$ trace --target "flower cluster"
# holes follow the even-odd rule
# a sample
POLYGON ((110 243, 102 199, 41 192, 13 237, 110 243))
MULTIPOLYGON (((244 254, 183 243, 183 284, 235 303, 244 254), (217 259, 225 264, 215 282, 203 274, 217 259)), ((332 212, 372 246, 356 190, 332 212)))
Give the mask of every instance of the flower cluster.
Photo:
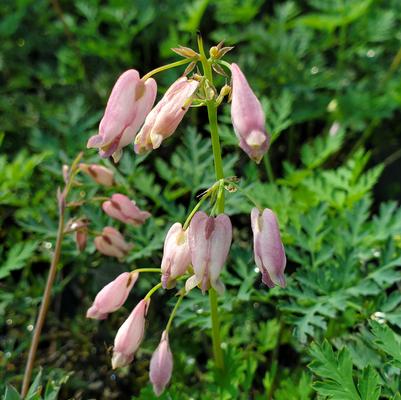
MULTIPOLYGON (((89 139, 87 146, 98 148, 101 157, 112 157, 116 163, 120 158, 124 147, 133 144, 135 153, 143 153, 159 148, 163 141, 173 134, 191 106, 208 106, 209 118, 227 95, 231 101, 231 120, 240 146, 251 159, 259 163, 268 149, 270 140, 265 128, 265 117, 261 104, 237 64, 228 64, 220 59, 231 49, 220 44, 211 48, 209 60, 205 56, 202 42, 198 53, 191 49, 183 47, 172 49, 186 59, 158 69, 141 78, 136 70, 125 71, 118 79, 112 91, 99 127, 99 133, 89 139), (157 84, 151 76, 156 72, 190 62, 184 74, 171 85, 157 104, 153 106, 156 98, 157 84), (219 94, 213 83, 212 70, 226 76, 223 66, 231 73, 231 85, 225 84, 219 94), (188 76, 198 62, 202 62, 204 72, 202 77, 198 72, 188 76)), ((217 182, 204 192, 201 198, 184 223, 176 222, 170 227, 165 238, 160 268, 145 268, 122 273, 100 291, 87 312, 87 317, 101 320, 123 306, 141 272, 160 272, 160 281, 136 306, 116 333, 111 364, 114 369, 130 364, 144 337, 146 316, 150 305, 152 294, 159 288, 170 289, 175 288, 178 281, 185 280, 185 286, 178 290, 179 299, 161 336, 161 340, 151 359, 149 375, 156 395, 160 395, 170 380, 173 367, 173 357, 169 343, 169 330, 177 308, 185 295, 197 287, 204 293, 209 291, 224 294, 225 286, 219 276, 228 256, 232 241, 232 226, 229 216, 224 213, 224 193, 233 182, 222 177, 222 168, 215 159, 217 182), (207 198, 212 208, 209 214, 199 209, 207 198)), ((271 288, 277 285, 285 288, 284 270, 287 262, 277 219, 272 210, 255 207, 251 213, 251 225, 253 233, 253 246, 255 262, 261 273, 263 283, 271 288)), ((110 217, 127 224, 135 226, 141 225, 152 215, 148 212, 140 210, 134 201, 122 194, 116 193, 102 203, 102 209, 110 217)), ((105 255, 122 258, 131 251, 132 245, 126 242, 120 232, 111 226, 107 226, 95 238, 95 245, 98 251, 105 255)), ((111 187, 115 181, 111 172, 102 166, 80 164, 80 169, 98 183, 111 187)), ((78 230, 82 233, 76 243, 80 249, 84 248, 82 234, 87 226, 82 223, 78 230)))
MULTIPOLYGON (((112 218, 124 223, 135 226, 142 225, 151 215, 149 212, 140 210, 136 203, 125 195, 117 193, 106 199, 102 205, 103 212, 112 218)), ((133 243, 127 243, 122 234, 116 228, 109 226, 105 226, 101 232, 97 232, 94 241, 95 246, 98 251, 104 255, 121 259, 127 255, 133 247, 133 243)), ((77 170, 86 173, 96 182, 105 186, 113 186, 114 178, 113 172, 105 167, 96 164, 90 165, 80 163, 77 170)), ((70 221, 67 228, 67 232, 75 232, 75 239, 78 251, 83 251, 86 247, 89 231, 88 229, 89 221, 82 218, 70 221)))

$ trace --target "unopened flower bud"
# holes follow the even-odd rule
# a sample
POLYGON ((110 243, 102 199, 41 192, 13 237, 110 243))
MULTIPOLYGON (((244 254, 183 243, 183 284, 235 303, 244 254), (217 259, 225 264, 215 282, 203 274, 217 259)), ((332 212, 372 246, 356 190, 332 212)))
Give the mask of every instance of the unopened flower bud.
POLYGON ((168 337, 168 333, 164 331, 160 342, 157 348, 153 354, 151 359, 149 376, 153 387, 154 392, 156 396, 160 396, 169 382, 171 378, 173 367, 173 357, 170 349, 168 337))
POLYGON ((257 208, 253 208, 251 214, 251 222, 254 240, 254 255, 256 264, 262 274, 262 281, 271 289, 274 285, 278 285, 282 287, 286 285, 284 274, 284 270, 286 265, 286 260, 285 251, 281 239, 279 227, 275 214, 269 209, 265 208, 262 214, 257 208))
POLYGON ((210 217, 202 211, 198 211, 193 217, 190 224, 188 237, 192 263, 195 275, 188 279, 185 286, 187 292, 199 284, 203 293, 211 286, 221 294, 224 290, 224 286, 219 278, 221 270, 227 258, 232 239, 232 226, 229 218, 226 214, 221 214, 216 217, 210 217))
POLYGON ((220 93, 221 96, 225 96, 229 94, 230 94, 231 90, 231 86, 227 85, 225 85, 221 88, 220 93))
POLYGON ((94 241, 97 250, 101 253, 105 255, 120 258, 126 256, 133 247, 133 245, 126 242, 122 234, 117 230, 112 227, 107 226, 103 230, 101 236, 97 236, 94 241))
POLYGON ((133 361, 135 352, 137 351, 144 337, 145 323, 145 319, 150 301, 143 298, 133 310, 130 315, 118 330, 115 338, 112 359, 112 368, 114 369, 128 365, 133 361))
POLYGON ((69 166, 64 164, 62 167, 62 172, 64 183, 67 183, 69 178, 69 166))
POLYGON ((113 171, 101 165, 94 164, 88 165, 89 164, 79 163, 79 169, 86 174, 92 178, 95 182, 104 186, 109 187, 114 184, 114 175, 113 171))
POLYGON ((232 80, 232 94, 231 117, 234 129, 239 141, 240 147, 247 153, 250 158, 259 163, 268 149, 269 145, 269 138, 265 129, 265 116, 261 104, 250 87, 244 75, 236 63, 231 64, 232 80))
POLYGON ((134 148, 136 153, 142 153, 153 149, 157 149, 161 144, 163 140, 167 138, 173 134, 187 111, 192 101, 193 96, 199 85, 198 81, 185 77, 181 77, 171 85, 162 98, 147 116, 144 124, 137 136, 135 140, 135 144, 134 148))
POLYGON ((76 230, 75 233, 75 241, 77 248, 78 251, 81 252, 85 250, 87 243, 88 234, 88 230, 87 227, 83 227, 81 228, 76 230))
POLYGON ((148 211, 141 211, 136 205, 135 201, 131 200, 126 196, 122 194, 113 194, 110 200, 105 201, 102 205, 104 212, 110 216, 125 223, 130 224, 136 226, 143 225, 144 221, 152 215, 148 211))
POLYGON ((133 142, 139 129, 153 105, 156 97, 157 87, 155 80, 151 78, 144 81, 140 79, 139 74, 136 70, 131 69, 123 73, 118 79, 112 91, 106 107, 104 115, 99 126, 99 133, 88 140, 87 148, 99 148, 100 157, 106 158, 112 155, 116 163, 122 155, 122 148, 133 142))
POLYGON ((99 319, 99 320, 107 318, 108 314, 118 310, 125 302, 138 277, 139 273, 131 273, 125 272, 121 274, 114 280, 102 288, 96 296, 92 306, 88 310, 86 316, 88 318, 99 319))
POLYGON ((205 96, 206 100, 213 100, 216 94, 215 90, 211 84, 207 81, 206 80, 204 88, 205 92, 205 96))
POLYGON ((209 51, 210 56, 213 58, 218 58, 219 56, 219 48, 216 46, 212 46, 209 51))
POLYGON ((191 258, 187 236, 187 231, 183 231, 181 223, 175 223, 169 230, 166 236, 164 244, 163 257, 161 265, 162 279, 163 288, 171 288, 175 283, 176 278, 183 275, 188 268, 191 262, 191 258))

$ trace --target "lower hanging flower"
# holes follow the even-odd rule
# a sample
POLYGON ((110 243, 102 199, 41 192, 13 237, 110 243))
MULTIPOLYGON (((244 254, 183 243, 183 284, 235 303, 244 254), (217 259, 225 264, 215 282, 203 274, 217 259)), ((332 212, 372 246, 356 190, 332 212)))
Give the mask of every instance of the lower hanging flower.
POLYGON ((284 247, 281 240, 279 227, 276 216, 270 209, 266 208, 262 212, 257 208, 253 208, 251 214, 251 222, 254 238, 254 255, 256 264, 262 274, 262 280, 269 288, 273 288, 276 284, 282 287, 286 286, 284 271, 286 264, 286 257, 284 247))
POLYGON ((171 378, 173 367, 173 357, 170 349, 168 337, 168 333, 164 331, 160 342, 157 348, 153 354, 151 359, 149 376, 155 393, 158 396, 160 396, 169 382, 171 378))
POLYGON ((190 223, 188 240, 191 254, 192 263, 195 275, 189 278, 186 283, 185 287, 187 292, 199 284, 203 293, 211 287, 220 293, 224 292, 224 285, 219 278, 221 270, 227 258, 232 239, 232 226, 229 218, 226 214, 221 214, 216 217, 210 217, 205 213, 200 211, 195 214, 190 223))
POLYGON ((135 352, 137 351, 144 337, 145 325, 145 319, 150 301, 149 299, 142 299, 133 310, 130 315, 119 329, 115 338, 112 359, 112 368, 114 369, 128 365, 133 361, 135 352))

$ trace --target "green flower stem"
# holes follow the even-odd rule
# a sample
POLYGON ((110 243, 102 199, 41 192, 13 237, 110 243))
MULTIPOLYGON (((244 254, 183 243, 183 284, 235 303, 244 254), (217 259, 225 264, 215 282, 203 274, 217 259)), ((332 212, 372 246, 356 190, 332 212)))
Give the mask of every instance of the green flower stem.
POLYGON ((172 324, 172 322, 181 303, 186 293, 184 289, 182 289, 178 299, 173 309, 166 326, 165 331, 168 333, 172 324))
POLYGON ((234 183, 231 183, 236 189, 237 190, 245 196, 254 206, 260 210, 263 210, 263 208, 260 204, 260 203, 256 201, 253 197, 248 194, 247 191, 242 188, 238 185, 234 183))
POLYGON ((271 164, 269 155, 266 153, 263 158, 263 160, 268 178, 270 182, 274 183, 274 175, 271 164))
POLYGON ((193 216, 198 210, 206 199, 210 196, 210 193, 206 193, 200 200, 196 205, 188 216, 183 226, 183 230, 186 230, 188 227, 193 216))
MULTIPOLYGON (((54 252, 52 258, 45 288, 42 296, 42 300, 39 312, 35 326, 31 342, 26 366, 24 374, 21 392, 21 397, 24 398, 28 391, 30 384, 37 350, 41 334, 46 318, 50 302, 52 289, 57 272, 57 269, 61 255, 62 242, 64 237, 65 217, 65 207, 59 204, 59 217, 58 228, 54 252)), ((84 153, 80 152, 73 162, 71 168, 71 173, 62 194, 64 198, 63 203, 66 199, 72 186, 75 175, 78 173, 78 164, 84 153)))
POLYGON ((151 289, 149 291, 146 295, 144 299, 145 300, 146 300, 150 299, 154 292, 155 292, 162 287, 162 283, 159 283, 156 285, 151 289))
POLYGON ((220 325, 218 309, 217 293, 214 288, 210 288, 208 292, 209 294, 210 309, 211 313, 212 329, 212 336, 213 350, 215 362, 216 367, 221 370, 224 370, 224 362, 223 355, 221 347, 220 329, 220 325))
MULTIPOLYGON (((214 99, 206 101, 210 127, 214 160, 215 174, 217 180, 224 179, 223 164, 222 159, 220 142, 218 133, 217 112, 217 107, 214 99)), ((224 370, 224 361, 221 347, 220 330, 220 324, 218 310, 217 293, 213 288, 209 288, 209 295, 212 329, 212 337, 214 358, 216 367, 221 370, 224 370)), ((202 39, 199 34, 198 39, 198 45, 200 54, 200 58, 205 76, 213 88, 213 77, 211 65, 207 59, 205 53, 202 39)), ((224 193, 218 198, 217 209, 218 213, 224 213, 224 193)))
POLYGON ((150 272, 161 273, 161 269, 159 268, 139 268, 132 271, 131 270, 132 275, 133 273, 137 273, 150 272))
MULTIPOLYGON (((231 65, 227 62, 223 60, 218 60, 214 59, 216 60, 212 60, 216 63, 220 65, 225 66, 231 73, 231 65)), ((211 60, 210 58, 209 60, 211 60)))
POLYGON ((183 65, 187 64, 195 60, 191 59, 183 59, 169 64, 167 64, 165 65, 157 68, 149 72, 145 75, 142 78, 143 81, 145 81, 152 76, 160 72, 183 65))

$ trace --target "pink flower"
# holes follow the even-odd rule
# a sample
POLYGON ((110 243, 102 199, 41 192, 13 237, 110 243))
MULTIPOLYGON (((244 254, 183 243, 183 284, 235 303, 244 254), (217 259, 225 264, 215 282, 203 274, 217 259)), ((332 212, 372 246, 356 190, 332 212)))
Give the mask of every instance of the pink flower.
POLYGON ((139 275, 138 273, 131 273, 125 272, 121 274, 114 280, 102 288, 96 296, 92 306, 88 310, 86 316, 87 318, 100 319, 98 320, 106 319, 109 313, 111 313, 119 309, 125 302, 139 275))
POLYGON ((100 123, 98 135, 92 136, 88 141, 87 148, 99 148, 99 153, 101 157, 106 158, 112 155, 116 163, 122 156, 122 148, 133 142, 139 129, 153 105, 156 97, 157 87, 155 80, 151 78, 146 80, 145 82, 140 79, 139 74, 136 70, 131 69, 123 73, 118 79, 111 92, 104 115, 100 123))
POLYGON ((284 271, 286 264, 285 250, 281 240, 279 226, 275 215, 269 208, 264 208, 262 215, 257 208, 253 208, 251 214, 251 222, 254 238, 254 255, 256 264, 262 274, 262 281, 271 289, 275 284, 285 288, 286 285, 284 271))
POLYGON ((120 258, 122 258, 127 255, 129 251, 133 248, 133 245, 126 242, 122 234, 117 230, 112 227, 107 226, 103 230, 101 236, 97 236, 94 241, 97 250, 103 254, 109 256, 120 258))
POLYGON ((76 246, 78 251, 83 252, 86 247, 88 235, 88 228, 89 222, 90 221, 85 218, 81 218, 74 220, 70 220, 67 224, 66 231, 69 232, 75 232, 75 240, 76 246))
POLYGON ((85 250, 87 243, 88 234, 88 230, 86 226, 75 231, 75 240, 77 248, 77 250, 81 252, 85 250))
POLYGON ((269 138, 265 129, 265 116, 261 104, 250 87, 244 75, 236 63, 231 64, 232 80, 232 94, 231 117, 234 130, 239 140, 240 147, 247 153, 250 158, 259 163, 268 149, 269 145, 269 138))
POLYGON ((109 187, 114 184, 114 172, 109 169, 103 166, 95 164, 87 165, 89 164, 79 163, 79 169, 86 174, 92 178, 95 182, 104 186, 109 187))
POLYGON ((160 396, 169 382, 171 378, 173 367, 173 357, 169 346, 168 333, 164 331, 160 342, 157 348, 153 354, 151 359, 150 366, 150 372, 149 374, 151 383, 152 383, 154 392, 158 396, 160 396))
POLYGON ((141 153, 155 149, 161 145, 162 141, 172 135, 183 118, 189 107, 192 101, 193 96, 198 87, 199 82, 185 77, 181 77, 171 85, 162 98, 147 116, 144 124, 137 136, 135 140, 135 144, 134 148, 136 153, 141 153))
POLYGON ((144 337, 145 323, 145 318, 149 306, 150 300, 142 299, 137 305, 126 320, 121 326, 118 331, 115 337, 112 360, 112 368, 114 369, 125 366, 133 361, 135 352, 137 351, 144 337))
POLYGON ((205 213, 200 211, 195 214, 190 223, 188 238, 191 255, 192 263, 194 269, 195 275, 188 279, 185 286, 187 292, 199 284, 203 293, 211 286, 221 294, 224 290, 224 286, 219 277, 222 268, 227 258, 232 239, 232 228, 230 220, 228 216, 224 214, 220 214, 216 218, 207 216, 205 213))
POLYGON ((133 226, 143 225, 144 221, 152 215, 146 211, 141 211, 136 205, 135 201, 130 200, 128 197, 122 194, 113 194, 111 199, 104 202, 102 206, 105 213, 112 217, 125 223, 135 225, 133 226))
POLYGON ((187 231, 184 231, 181 224, 177 222, 170 228, 165 238, 163 256, 161 266, 163 288, 169 288, 175 284, 175 279, 185 273, 191 262, 191 256, 187 236, 187 231))

